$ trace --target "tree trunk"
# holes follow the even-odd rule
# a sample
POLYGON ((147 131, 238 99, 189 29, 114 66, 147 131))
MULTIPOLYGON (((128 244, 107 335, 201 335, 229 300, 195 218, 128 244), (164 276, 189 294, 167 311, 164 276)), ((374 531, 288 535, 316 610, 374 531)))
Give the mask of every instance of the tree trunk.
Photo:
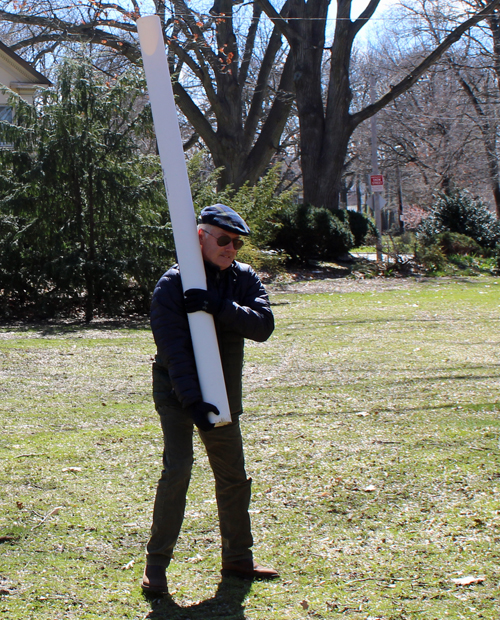
POLYGON ((323 144, 325 133, 325 114, 322 96, 322 67, 325 39, 325 21, 330 0, 322 0, 305 4, 302 0, 294 0, 290 8, 290 29, 295 35, 289 39, 294 66, 293 77, 300 128, 300 143, 301 165, 303 181, 304 203, 319 206, 321 181, 320 169, 322 161, 323 144))
POLYGON ((342 187, 342 172, 352 131, 348 124, 343 124, 338 121, 330 124, 329 130, 325 134, 318 149, 319 155, 316 160, 315 169, 310 166, 306 168, 307 172, 303 171, 304 201, 319 207, 323 207, 333 210, 339 208, 339 197, 342 187))
POLYGON ((85 307, 85 319, 87 323, 91 322, 94 316, 95 296, 95 260, 96 256, 95 239, 95 218, 93 192, 93 180, 92 167, 90 167, 88 178, 89 187, 88 194, 88 226, 89 232, 88 249, 85 264, 85 276, 87 289, 87 293, 85 307))
POLYGON ((349 110, 352 96, 349 83, 349 69, 353 38, 349 26, 350 0, 338 0, 338 17, 333 45, 331 49, 330 70, 326 109, 323 103, 321 78, 324 44, 324 18, 328 9, 328 3, 318 3, 318 9, 313 20, 306 21, 302 28, 302 36, 295 38, 291 44, 295 66, 294 78, 301 137, 300 141, 304 196, 304 202, 336 210, 339 206, 339 195, 343 168, 350 138, 355 128, 350 119, 349 110))
POLYGON ((494 184, 493 191, 495 201, 496 211, 496 216, 500 221, 500 185, 498 181, 494 184))
POLYGON ((482 135, 487 159, 489 180, 495 202, 496 211, 496 215, 500 220, 500 174, 498 157, 497 152, 497 138, 496 127, 492 127, 488 116, 470 84, 460 73, 456 66, 452 64, 461 85, 469 99, 476 113, 478 120, 478 124, 482 135))
MULTIPOLYGON (((497 79, 497 86, 500 91, 500 21, 498 9, 496 9, 493 13, 491 17, 486 20, 492 33, 493 43, 494 68, 497 79)), ((495 202, 497 219, 500 219, 500 188, 498 164, 498 160, 495 149, 494 157, 495 165, 495 170, 492 170, 492 167, 490 163, 490 175, 493 193, 495 202)))

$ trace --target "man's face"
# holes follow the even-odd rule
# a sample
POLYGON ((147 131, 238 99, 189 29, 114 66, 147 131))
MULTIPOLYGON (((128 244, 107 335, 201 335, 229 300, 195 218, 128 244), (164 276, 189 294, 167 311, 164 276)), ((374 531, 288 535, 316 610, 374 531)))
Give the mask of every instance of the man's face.
POLYGON ((240 235, 227 231, 215 226, 211 226, 209 230, 207 225, 207 230, 198 230, 203 259, 217 266, 222 270, 227 269, 235 259, 237 254, 237 250, 235 250, 232 242, 223 246, 218 246, 218 238, 224 237, 236 240, 240 239, 240 235))

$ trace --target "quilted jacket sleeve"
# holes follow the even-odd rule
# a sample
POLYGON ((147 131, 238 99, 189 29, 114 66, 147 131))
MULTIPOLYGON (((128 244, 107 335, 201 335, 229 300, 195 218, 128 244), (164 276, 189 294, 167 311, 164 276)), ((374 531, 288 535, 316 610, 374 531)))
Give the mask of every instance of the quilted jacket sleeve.
POLYGON ((168 370, 168 374, 176 395, 183 407, 187 407, 202 399, 196 368, 187 316, 184 308, 182 288, 180 275, 177 269, 172 268, 160 279, 153 294, 151 310, 151 326, 157 349, 157 362, 168 370))
POLYGON ((249 265, 238 263, 240 273, 235 290, 234 299, 226 299, 216 318, 223 324, 225 329, 230 329, 245 338, 259 342, 263 342, 269 338, 274 329, 274 318, 271 310, 268 296, 257 275, 249 265))

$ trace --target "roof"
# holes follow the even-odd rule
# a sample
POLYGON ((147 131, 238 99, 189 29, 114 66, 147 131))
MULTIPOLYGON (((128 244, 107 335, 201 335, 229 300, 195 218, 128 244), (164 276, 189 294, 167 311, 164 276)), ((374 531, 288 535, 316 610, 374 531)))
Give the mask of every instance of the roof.
POLYGON ((53 85, 45 76, 36 70, 26 61, 6 45, 0 41, 0 58, 5 57, 19 67, 23 72, 28 74, 32 78, 31 81, 34 84, 49 86, 53 85))

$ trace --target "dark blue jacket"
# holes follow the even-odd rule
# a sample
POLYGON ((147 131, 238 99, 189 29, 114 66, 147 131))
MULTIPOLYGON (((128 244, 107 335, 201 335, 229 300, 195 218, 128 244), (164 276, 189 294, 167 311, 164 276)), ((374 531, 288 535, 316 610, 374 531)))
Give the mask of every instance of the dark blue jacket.
MULTIPOLYGON (((207 290, 215 290, 224 301, 219 312, 214 319, 231 414, 242 410, 242 376, 244 345, 244 337, 259 342, 266 341, 274 330, 274 320, 267 294, 258 277, 250 266, 234 261, 231 267, 222 271, 206 262, 207 290)), ((156 405, 181 406, 185 408, 202 399, 196 369, 187 316, 184 305, 180 271, 175 264, 157 283, 152 299, 151 316, 151 325, 157 349, 157 353, 153 369, 153 392, 156 405)))

